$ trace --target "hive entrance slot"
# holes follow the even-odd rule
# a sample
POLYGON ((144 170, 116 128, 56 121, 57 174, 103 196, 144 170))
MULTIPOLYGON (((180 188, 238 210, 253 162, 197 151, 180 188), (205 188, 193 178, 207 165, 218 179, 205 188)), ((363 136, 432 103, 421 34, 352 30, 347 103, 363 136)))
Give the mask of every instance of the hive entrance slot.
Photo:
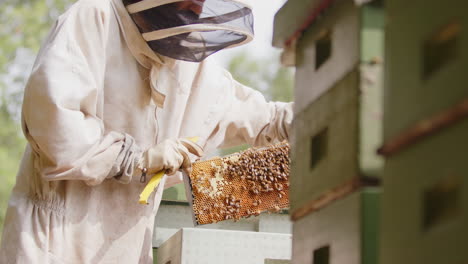
POLYGON ((321 160, 324 159, 327 153, 327 151, 328 129, 323 129, 323 130, 319 132, 319 133, 312 137, 311 144, 311 154, 310 165, 311 169, 314 169, 321 160))
POLYGON ((316 41, 315 48, 315 69, 317 70, 328 60, 331 55, 332 47, 331 33, 330 30, 325 30, 320 33, 319 37, 316 41))
POLYGON ((444 26, 431 35, 423 44, 423 70, 422 74, 424 79, 430 78, 430 76, 449 62, 453 60, 458 56, 459 50, 459 40, 460 38, 461 26, 459 22, 453 22, 444 26))
POLYGON ((312 264, 329 264, 329 253, 330 245, 329 247, 328 245, 315 250, 314 249, 313 256, 313 260, 312 264))
POLYGON ((460 214, 460 199, 461 195, 460 190, 462 183, 461 177, 449 176, 451 177, 446 177, 435 184, 425 191, 423 195, 423 228, 426 230, 436 225, 449 219, 452 219, 460 214))

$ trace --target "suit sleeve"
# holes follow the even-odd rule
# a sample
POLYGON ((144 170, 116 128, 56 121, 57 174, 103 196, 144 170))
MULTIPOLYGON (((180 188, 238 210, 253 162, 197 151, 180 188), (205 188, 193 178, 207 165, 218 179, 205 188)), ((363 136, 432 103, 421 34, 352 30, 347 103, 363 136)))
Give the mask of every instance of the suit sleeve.
POLYGON ((106 67, 106 51, 111 10, 104 5, 102 7, 92 1, 78 1, 76 5, 59 18, 38 55, 31 76, 25 89, 22 117, 24 132, 35 153, 35 166, 44 180, 81 180, 90 185, 98 184, 108 177, 115 177, 124 182, 128 182, 129 173, 132 174, 132 165, 138 158, 140 152, 130 135, 114 131, 105 131, 102 116, 104 78, 106 67))
POLYGON ((275 102, 267 102, 264 97, 260 92, 241 84, 233 79, 229 73, 225 72, 226 77, 231 79, 231 87, 228 87, 228 91, 231 95, 229 101, 231 102, 219 124, 217 130, 223 135, 224 139, 221 147, 229 147, 242 144, 247 143, 253 146, 263 146, 289 139, 293 116, 293 103, 275 102))

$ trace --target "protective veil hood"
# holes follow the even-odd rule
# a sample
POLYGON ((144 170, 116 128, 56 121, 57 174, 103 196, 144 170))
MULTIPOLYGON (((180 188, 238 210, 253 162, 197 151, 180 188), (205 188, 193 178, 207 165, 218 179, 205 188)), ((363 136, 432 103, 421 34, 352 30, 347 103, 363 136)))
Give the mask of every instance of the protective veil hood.
POLYGON ((253 25, 253 15, 251 6, 244 0, 123 0, 127 10, 144 38, 153 51, 168 57, 180 60, 195 62, 199 62, 214 53, 222 49, 238 46, 246 43, 252 40, 254 34, 253 25))

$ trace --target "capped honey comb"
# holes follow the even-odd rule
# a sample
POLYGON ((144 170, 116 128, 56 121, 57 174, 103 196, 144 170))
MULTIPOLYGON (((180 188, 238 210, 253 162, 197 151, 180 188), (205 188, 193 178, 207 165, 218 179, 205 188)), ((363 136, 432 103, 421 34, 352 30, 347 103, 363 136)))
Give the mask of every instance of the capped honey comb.
POLYGON ((192 171, 188 178, 195 221, 198 225, 214 223, 225 220, 232 219, 237 220, 259 214, 265 211, 277 212, 289 207, 289 177, 290 171, 289 146, 286 142, 265 148, 251 148, 243 152, 234 154, 221 158, 217 158, 193 163, 192 171))

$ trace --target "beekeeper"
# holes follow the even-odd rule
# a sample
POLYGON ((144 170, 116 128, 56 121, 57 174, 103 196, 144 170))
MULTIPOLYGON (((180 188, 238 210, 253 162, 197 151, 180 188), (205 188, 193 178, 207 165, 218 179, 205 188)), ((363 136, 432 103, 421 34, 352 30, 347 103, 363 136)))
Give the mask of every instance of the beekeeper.
POLYGON ((10 200, 4 228, 0 256, 0 263, 152 263, 152 237, 154 220, 164 189, 181 182, 180 168, 189 168, 192 159, 214 149, 245 143, 263 145, 288 138, 292 117, 291 103, 267 102, 261 94, 235 81, 228 72, 212 64, 206 57, 222 49, 243 44, 251 40, 253 35, 253 20, 251 6, 244 0, 192 0, 183 2, 176 0, 151 0, 120 2, 123 0, 79 0, 58 19, 38 55, 25 91, 22 118, 23 129, 28 143, 10 200), (138 205, 138 196, 149 179, 141 172, 147 169, 148 175, 162 169, 167 171, 149 205, 138 205), (194 136, 201 138, 197 145, 184 138, 194 136))

